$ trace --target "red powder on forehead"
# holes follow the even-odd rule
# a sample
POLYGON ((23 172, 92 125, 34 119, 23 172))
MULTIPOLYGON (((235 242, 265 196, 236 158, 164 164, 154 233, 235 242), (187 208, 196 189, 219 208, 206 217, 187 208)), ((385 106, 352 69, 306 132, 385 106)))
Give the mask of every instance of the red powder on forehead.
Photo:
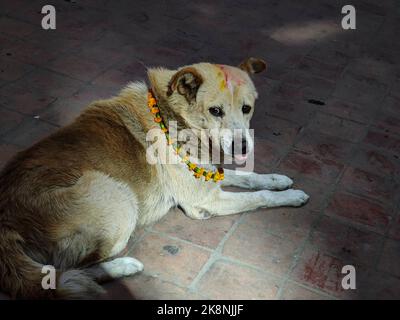
POLYGON ((221 70, 223 73, 225 77, 225 80, 227 83, 232 82, 239 86, 242 84, 246 83, 246 80, 242 78, 240 74, 235 68, 223 65, 217 65, 221 70))

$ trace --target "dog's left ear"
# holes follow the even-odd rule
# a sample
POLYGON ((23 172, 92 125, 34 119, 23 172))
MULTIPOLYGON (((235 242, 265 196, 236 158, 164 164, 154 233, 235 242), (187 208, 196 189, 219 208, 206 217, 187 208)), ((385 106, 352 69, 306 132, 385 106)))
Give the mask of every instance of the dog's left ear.
POLYGON ((252 74, 259 73, 265 70, 267 65, 265 61, 261 59, 251 57, 246 60, 242 62, 239 66, 239 68, 245 71, 249 74, 252 74))
POLYGON ((191 67, 185 67, 174 74, 169 82, 168 87, 167 96, 170 96, 176 90, 182 95, 186 98, 189 103, 195 100, 197 92, 200 86, 203 82, 203 78, 195 68, 191 67))

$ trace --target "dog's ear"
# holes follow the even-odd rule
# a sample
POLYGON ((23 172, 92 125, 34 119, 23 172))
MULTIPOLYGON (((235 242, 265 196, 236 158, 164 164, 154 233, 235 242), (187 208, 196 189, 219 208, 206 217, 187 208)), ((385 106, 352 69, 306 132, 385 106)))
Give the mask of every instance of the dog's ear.
POLYGON ((200 86, 203 82, 203 78, 195 68, 191 67, 185 67, 173 75, 169 82, 168 87, 167 96, 170 96, 176 90, 182 95, 184 95, 188 102, 195 100, 197 92, 200 86))
POLYGON ((267 65, 265 61, 261 59, 257 58, 250 57, 244 61, 239 65, 239 68, 245 71, 249 74, 252 74, 259 73, 265 70, 267 65))

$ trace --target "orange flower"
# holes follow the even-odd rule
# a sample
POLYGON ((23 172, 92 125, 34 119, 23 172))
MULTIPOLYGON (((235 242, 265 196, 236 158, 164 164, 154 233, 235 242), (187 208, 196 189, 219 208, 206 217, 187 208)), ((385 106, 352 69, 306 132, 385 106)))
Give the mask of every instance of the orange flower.
POLYGON ((211 170, 210 173, 209 171, 205 177, 205 181, 209 181, 210 180, 213 173, 211 170))
POLYGON ((151 109, 151 113, 155 114, 159 112, 160 111, 158 107, 152 107, 151 109))
POLYGON ((156 100, 152 97, 148 99, 148 105, 150 108, 157 104, 156 100))

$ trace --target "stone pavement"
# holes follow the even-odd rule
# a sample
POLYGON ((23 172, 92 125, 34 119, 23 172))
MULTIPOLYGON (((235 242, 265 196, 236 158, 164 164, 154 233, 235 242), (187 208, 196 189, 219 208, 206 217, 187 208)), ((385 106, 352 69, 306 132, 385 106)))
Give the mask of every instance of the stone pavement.
POLYGON ((256 138, 256 171, 287 174, 295 179, 295 187, 303 189, 311 195, 311 201, 303 208, 264 209, 244 214, 204 221, 193 221, 174 210, 160 222, 134 234, 127 249, 128 253, 144 262, 145 272, 107 285, 107 298, 170 299, 400 299, 400 60, 400 8, 397 0, 351 1, 357 11, 357 30, 342 30, 341 25, 341 8, 348 2, 323 0, 223 1, 119 1, 103 0, 51 1, 57 11, 57 30, 41 30, 41 8, 48 1, 0 0, 0 167, 14 154, 71 121, 90 101, 112 95, 129 81, 144 79, 146 66, 176 67, 195 62, 205 61, 235 65, 248 56, 262 57, 269 63, 268 72, 254 78, 260 95, 252 123, 256 138), (341 285, 343 265, 355 265, 357 290, 343 290, 341 285))

